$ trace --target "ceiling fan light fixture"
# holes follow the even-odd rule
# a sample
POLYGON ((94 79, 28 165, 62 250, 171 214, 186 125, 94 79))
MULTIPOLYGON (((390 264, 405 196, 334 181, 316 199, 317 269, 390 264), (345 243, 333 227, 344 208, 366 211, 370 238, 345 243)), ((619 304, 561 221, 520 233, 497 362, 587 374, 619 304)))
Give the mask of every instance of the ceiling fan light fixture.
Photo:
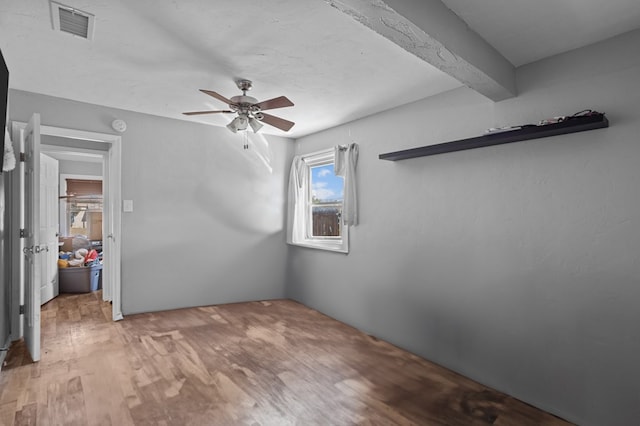
POLYGON ((251 127, 254 133, 258 133, 258 132, 263 126, 263 124, 255 118, 254 117, 250 117, 252 118, 249 118, 249 124, 251 127))
POLYGON ((243 115, 239 115, 230 122, 226 127, 231 131, 236 134, 239 130, 240 131, 246 130, 249 123, 249 118, 243 115))

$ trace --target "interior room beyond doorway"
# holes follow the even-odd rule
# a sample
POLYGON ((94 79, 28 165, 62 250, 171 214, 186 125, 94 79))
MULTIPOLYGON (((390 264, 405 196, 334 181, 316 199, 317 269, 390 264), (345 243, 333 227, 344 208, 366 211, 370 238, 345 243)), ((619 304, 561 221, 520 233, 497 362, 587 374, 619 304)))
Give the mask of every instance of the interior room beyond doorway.
MULTIPOLYGON (((56 205, 58 224, 57 232, 59 248, 56 266, 49 281, 55 282, 54 291, 42 293, 41 305, 62 293, 86 293, 101 289, 103 233, 103 181, 104 157, 106 151, 73 147, 79 141, 49 136, 43 136, 42 156, 48 156, 58 163, 58 201, 56 205)), ((47 206, 43 211, 54 206, 47 206)), ((102 143, 98 148, 104 148, 102 143)))

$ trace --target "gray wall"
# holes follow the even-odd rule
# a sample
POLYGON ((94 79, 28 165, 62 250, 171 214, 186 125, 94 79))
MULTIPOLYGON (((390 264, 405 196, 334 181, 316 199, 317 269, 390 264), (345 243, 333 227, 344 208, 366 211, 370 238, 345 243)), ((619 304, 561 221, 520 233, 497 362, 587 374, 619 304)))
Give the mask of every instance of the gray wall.
POLYGON ((41 143, 45 145, 52 146, 68 148, 77 148, 85 150, 87 149, 97 151, 107 151, 108 149, 103 142, 92 141, 88 140, 76 139, 47 135, 41 135, 41 143))
MULTIPOLYGON (((70 148, 72 152, 74 148, 87 149, 104 152, 107 149, 104 143, 92 141, 59 137, 48 135, 41 135, 42 151, 46 153, 53 151, 53 154, 60 147, 70 148)), ((99 176, 103 175, 102 162, 70 160, 58 160, 59 174, 65 174, 80 175, 99 176)), ((54 154, 50 156, 56 157, 54 154)))
POLYGON ((134 213, 123 213, 122 232, 122 301, 124 314, 200 305, 283 297, 287 249, 283 237, 285 178, 293 148, 292 140, 272 136, 252 137, 253 149, 243 151, 241 136, 230 133, 227 129, 92 105, 20 91, 11 90, 10 120, 27 121, 32 113, 40 112, 42 124, 113 134, 109 123, 116 117, 126 120, 129 129, 122 136, 122 198, 134 200, 134 213))
MULTIPOLYGON (((7 220, 5 204, 5 181, 4 174, 0 171, 0 347, 4 346, 10 334, 10 293, 8 260, 5 246, 8 244, 7 228, 6 226, 7 220)), ((4 358, 5 353, 0 353, 0 364, 4 358)))
POLYGON ((65 160, 59 160, 59 174, 81 175, 94 176, 102 176, 103 174, 102 163, 65 160))
POLYGON ((640 54, 640 30, 608 41, 518 69, 519 97, 493 104, 465 87, 298 140, 297 152, 305 153, 353 140, 360 144, 359 180, 361 224, 351 231, 351 253, 346 255, 295 247, 290 248, 287 295, 334 317, 477 380, 572 421, 587 425, 636 425, 640 416, 640 330, 640 196, 640 139, 640 54), (396 162, 377 160, 380 153, 480 135, 489 127, 533 123, 545 118, 574 113, 588 107, 608 114, 611 128, 396 162))
POLYGON ((123 305, 125 314, 178 307, 290 296, 339 319, 535 405, 581 424, 633 424, 640 416, 640 371, 638 367, 640 309, 640 211, 637 190, 640 185, 640 142, 640 91, 636 88, 640 76, 640 31, 518 69, 520 97, 495 104, 467 89, 461 89, 301 139, 298 151, 307 152, 355 140, 361 144, 359 165, 361 224, 352 230, 350 255, 285 246, 282 233, 284 192, 293 143, 282 138, 255 139, 256 149, 243 152, 239 138, 225 129, 167 119, 12 90, 11 120, 26 121, 33 112, 42 113, 42 124, 111 133, 109 123, 118 116, 130 125, 123 137, 123 199, 134 199, 135 212, 123 215, 123 305), (544 118, 575 112, 587 107, 606 112, 613 125, 607 129, 398 162, 378 161, 379 153, 474 136, 491 127, 535 122, 544 118))

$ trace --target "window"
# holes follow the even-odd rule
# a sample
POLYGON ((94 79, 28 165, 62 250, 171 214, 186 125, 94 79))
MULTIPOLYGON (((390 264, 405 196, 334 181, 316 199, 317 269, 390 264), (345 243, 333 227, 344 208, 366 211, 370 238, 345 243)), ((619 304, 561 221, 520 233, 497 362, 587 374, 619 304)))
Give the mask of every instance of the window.
POLYGON ((335 149, 325 151, 301 157, 293 166, 289 197, 291 205, 289 210, 290 234, 289 243, 309 247, 348 253, 348 226, 344 225, 342 220, 344 200, 345 177, 335 175, 335 149))
POLYGON ((310 175, 310 183, 309 200, 307 200, 307 212, 310 216, 308 223, 307 235, 309 238, 328 239, 341 239, 341 220, 344 195, 344 178, 335 175, 333 162, 326 164, 312 165, 308 168, 310 175))
POLYGON ((102 227, 103 205, 102 184, 102 180, 75 179, 66 178, 63 183, 63 187, 66 186, 66 190, 62 189, 66 196, 60 197, 61 209, 60 208, 61 219, 60 228, 64 236, 70 236, 83 235, 91 240, 102 241, 102 227))

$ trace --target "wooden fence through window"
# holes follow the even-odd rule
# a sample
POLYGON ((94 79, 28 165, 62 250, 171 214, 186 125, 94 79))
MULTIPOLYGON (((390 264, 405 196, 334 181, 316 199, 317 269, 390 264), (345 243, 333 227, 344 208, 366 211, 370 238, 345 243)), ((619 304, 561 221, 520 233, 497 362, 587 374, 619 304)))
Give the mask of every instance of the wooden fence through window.
POLYGON ((337 237, 341 236, 340 227, 340 222, 339 209, 334 207, 324 207, 322 208, 314 208, 312 214, 312 222, 313 224, 312 228, 313 236, 337 237))

